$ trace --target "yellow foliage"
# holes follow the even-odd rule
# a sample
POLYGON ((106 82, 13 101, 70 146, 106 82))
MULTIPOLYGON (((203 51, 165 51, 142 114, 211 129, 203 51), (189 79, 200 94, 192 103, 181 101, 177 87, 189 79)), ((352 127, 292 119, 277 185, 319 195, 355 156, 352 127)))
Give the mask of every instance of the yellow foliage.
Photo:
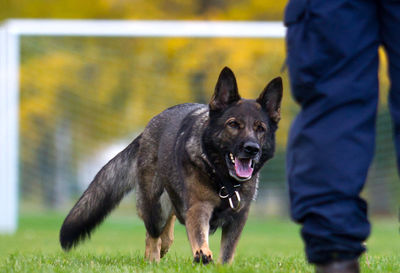
POLYGON ((80 19, 84 18, 103 19, 174 19, 180 20, 185 19, 239 20, 281 20, 287 0, 279 1, 251 0, 107 0, 91 1, 69 0, 50 1, 44 0, 3 0, 0 9, 0 19, 11 18, 59 18, 80 19))
MULTIPOLYGON (((240 93, 246 98, 256 98, 270 80, 280 75, 280 69, 285 61, 283 40, 247 39, 197 39, 179 38, 99 39, 65 38, 60 41, 49 38, 24 38, 23 49, 30 51, 36 42, 45 49, 39 54, 34 54, 23 61, 21 72, 21 134, 24 139, 29 139, 29 145, 38 146, 46 131, 55 131, 56 125, 65 120, 71 121, 75 137, 89 142, 86 148, 78 147, 78 153, 91 150, 101 143, 131 134, 144 126, 156 114, 166 108, 179 103, 192 102, 207 103, 212 94, 220 70, 225 66, 230 66, 237 76, 240 93)), ((278 137, 278 145, 285 146, 293 102, 289 98, 288 85, 285 80, 285 93, 283 105, 281 127, 278 137)))
POLYGON ((388 65, 387 56, 383 48, 381 46, 379 49, 379 58, 380 64, 379 75, 379 79, 380 99, 380 103, 383 107, 384 104, 386 107, 388 100, 389 89, 388 87, 390 83, 389 84, 388 69, 388 65))

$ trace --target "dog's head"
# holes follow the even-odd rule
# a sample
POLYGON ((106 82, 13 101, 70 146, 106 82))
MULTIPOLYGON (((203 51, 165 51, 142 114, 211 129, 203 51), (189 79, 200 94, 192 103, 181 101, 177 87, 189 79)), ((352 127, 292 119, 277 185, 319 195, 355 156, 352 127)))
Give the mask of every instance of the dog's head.
POLYGON ((209 147, 209 151, 221 170, 240 182, 246 181, 252 178, 259 170, 265 162, 273 156, 275 143, 275 133, 280 117, 280 105, 282 97, 282 79, 279 77, 272 80, 264 89, 256 100, 250 100, 242 99, 239 94, 235 77, 233 73, 229 68, 225 67, 221 72, 215 88, 214 94, 209 104, 210 118, 208 132, 206 138, 206 143, 209 147))

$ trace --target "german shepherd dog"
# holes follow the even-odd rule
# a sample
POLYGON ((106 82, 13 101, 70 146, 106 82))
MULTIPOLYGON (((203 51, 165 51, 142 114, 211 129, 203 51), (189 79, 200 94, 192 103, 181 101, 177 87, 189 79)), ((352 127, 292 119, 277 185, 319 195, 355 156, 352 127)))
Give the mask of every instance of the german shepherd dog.
POLYGON ((66 217, 60 231, 60 242, 63 249, 68 250, 90 235, 91 231, 115 208, 126 194, 135 188, 137 196, 137 210, 146 227, 145 256, 149 261, 159 261, 167 252, 173 241, 174 236, 173 232, 175 219, 185 225, 195 262, 206 264, 214 260, 208 244, 208 238, 218 227, 222 228, 221 248, 219 262, 224 263, 231 263, 238 241, 248 216, 251 201, 255 198, 258 184, 259 171, 266 161, 273 157, 275 146, 275 134, 280 117, 280 106, 282 95, 282 81, 280 77, 273 79, 265 88, 256 100, 242 99, 239 94, 235 77, 231 70, 225 67, 221 72, 209 105, 186 103, 169 108, 153 118, 138 137, 102 168, 66 217))

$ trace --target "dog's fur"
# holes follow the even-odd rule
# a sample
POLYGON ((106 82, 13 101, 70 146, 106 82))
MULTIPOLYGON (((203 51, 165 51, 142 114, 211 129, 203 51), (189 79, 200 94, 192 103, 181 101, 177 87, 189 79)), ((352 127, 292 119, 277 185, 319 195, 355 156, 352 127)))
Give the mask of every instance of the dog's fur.
POLYGON ((60 232, 60 241, 63 249, 68 250, 90 235, 91 231, 98 225, 129 191, 136 189, 138 214, 143 220, 147 231, 145 257, 152 261, 158 261, 168 250, 173 241, 173 226, 176 218, 185 225, 195 261, 205 263, 212 261, 212 254, 208 245, 208 235, 221 226, 222 232, 220 263, 232 262, 235 249, 247 218, 251 201, 255 198, 259 171, 265 162, 273 156, 275 144, 275 133, 280 116, 280 104, 282 96, 282 81, 280 77, 273 80, 267 85, 257 100, 241 99, 233 72, 227 67, 222 70, 215 88, 215 92, 208 106, 200 104, 182 104, 169 108, 153 118, 141 134, 126 148, 105 165, 99 172, 65 219, 60 232))

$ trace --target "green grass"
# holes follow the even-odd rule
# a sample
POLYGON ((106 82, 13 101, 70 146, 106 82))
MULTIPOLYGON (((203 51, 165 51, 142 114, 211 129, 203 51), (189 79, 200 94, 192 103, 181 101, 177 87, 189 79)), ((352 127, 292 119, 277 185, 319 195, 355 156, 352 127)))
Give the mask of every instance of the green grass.
MULTIPOLYGON (((303 247, 299 234, 299 227, 287 220, 264 220, 250 219, 245 228, 233 264, 224 266, 215 264, 205 266, 193 264, 189 245, 184 227, 177 224, 175 230, 175 241, 170 251, 159 264, 150 263, 144 260, 144 228, 142 222, 136 218, 116 216, 110 218, 93 234, 92 238, 74 250, 68 253, 61 251, 58 241, 58 232, 64 215, 50 214, 21 215, 20 228, 15 235, 0 235, 0 272, 180 272, 272 272, 313 272, 313 267, 306 263, 303 252, 303 247)), ((364 272, 400 272, 400 250, 399 225, 395 219, 374 219, 373 224, 373 232, 368 243, 369 253, 362 258, 361 265, 364 272)), ((214 256, 218 258, 220 233, 218 232, 211 237, 210 243, 214 256)))

